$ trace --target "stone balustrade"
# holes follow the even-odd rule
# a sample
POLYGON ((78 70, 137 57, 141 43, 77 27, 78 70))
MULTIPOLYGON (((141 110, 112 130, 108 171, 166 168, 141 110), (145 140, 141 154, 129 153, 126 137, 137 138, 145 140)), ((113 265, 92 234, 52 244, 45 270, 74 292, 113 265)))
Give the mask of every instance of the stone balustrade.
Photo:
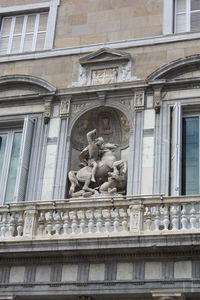
POLYGON ((182 233, 184 231, 200 232, 200 196, 186 197, 141 197, 140 199, 135 197, 121 197, 103 198, 62 200, 49 202, 21 203, 15 203, 0 207, 0 235, 1 239, 16 239, 29 238, 47 239, 51 237, 60 238, 82 238, 80 237, 114 236, 156 234, 182 233))

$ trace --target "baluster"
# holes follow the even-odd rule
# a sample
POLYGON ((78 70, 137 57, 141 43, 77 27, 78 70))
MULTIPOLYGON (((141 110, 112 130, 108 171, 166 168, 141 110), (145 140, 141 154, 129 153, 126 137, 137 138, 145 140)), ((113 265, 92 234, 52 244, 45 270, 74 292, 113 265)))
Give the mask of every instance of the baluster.
POLYGON ((65 212, 63 218, 64 223, 63 226, 63 234, 66 235, 69 233, 70 224, 69 223, 69 216, 68 212, 65 212))
POLYGON ((102 212, 102 214, 105 219, 105 232, 108 233, 111 231, 111 224, 112 226, 111 222, 111 218, 110 209, 103 209, 102 212))
POLYGON ((120 208, 119 210, 119 214, 122 219, 121 226, 122 224, 122 230, 125 232, 129 231, 128 230, 128 216, 127 212, 124 208, 120 208))
POLYGON ((190 212, 190 219, 191 229, 195 229, 196 227, 196 212, 195 205, 193 202, 190 212))
POLYGON ((38 231, 39 235, 43 235, 44 234, 45 224, 45 212, 40 212, 40 217, 39 215, 38 222, 39 226, 38 231))
POLYGON ((15 213, 11 213, 8 226, 9 236, 12 237, 14 236, 15 232, 15 228, 16 224, 15 219, 15 213))
POLYGON ((78 228, 77 219, 76 211, 70 211, 69 214, 70 218, 72 221, 71 225, 72 233, 72 234, 76 234, 77 228, 78 228))
POLYGON ((56 234, 59 235, 62 227, 62 225, 61 212, 59 211, 57 211, 54 216, 55 224, 54 229, 55 227, 56 234))
POLYGON ((157 205, 156 208, 154 215, 155 213, 155 221, 154 222, 155 226, 155 230, 158 231, 159 230, 160 220, 160 205, 157 205))
POLYGON ((17 224, 17 234, 18 236, 22 236, 23 234, 23 228, 24 222, 23 217, 23 213, 20 213, 19 216, 17 224))
POLYGON ((7 227, 7 213, 4 213, 2 217, 1 225, 2 223, 1 228, 1 235, 2 237, 6 237, 7 227))
POLYGON ((95 226, 94 221, 94 212, 91 208, 90 210, 87 210, 86 213, 86 217, 89 221, 88 222, 88 233, 90 234, 94 233, 95 229, 94 231, 95 226))
POLYGON ((149 231, 151 230, 152 218, 151 207, 149 206, 146 207, 146 212, 144 214, 146 218, 146 230, 149 231))
POLYGON ((186 205, 183 205, 183 207, 181 211, 181 220, 182 230, 186 230, 187 228, 188 221, 186 215, 187 213, 186 209, 186 205))
POLYGON ((102 228, 103 224, 102 225, 102 220, 101 216, 102 218, 102 213, 101 209, 98 209, 94 211, 94 215, 96 220, 96 233, 100 234, 102 232, 102 228))
POLYGON ((85 226, 86 228, 85 219, 85 215, 83 210, 79 210, 81 211, 77 211, 77 215, 79 220, 80 220, 79 226, 80 230, 80 234, 84 234, 85 232, 85 226))
POLYGON ((48 235, 51 235, 52 234, 53 224, 53 212, 51 211, 47 213, 46 218, 47 223, 46 227, 46 231, 48 235))
POLYGON ((178 218, 179 220, 178 211, 178 206, 176 205, 174 205, 171 210, 172 218, 172 229, 174 230, 178 230, 178 218))
POLYGON ((170 224, 169 219, 169 209, 168 205, 165 205, 163 214, 164 214, 163 222, 164 228, 164 230, 169 230, 169 222, 170 224))
POLYGON ((120 231, 119 229, 120 225, 119 214, 119 210, 120 209, 116 208, 112 210, 111 209, 111 214, 112 218, 114 218, 113 224, 114 230, 114 232, 118 232, 120 231))

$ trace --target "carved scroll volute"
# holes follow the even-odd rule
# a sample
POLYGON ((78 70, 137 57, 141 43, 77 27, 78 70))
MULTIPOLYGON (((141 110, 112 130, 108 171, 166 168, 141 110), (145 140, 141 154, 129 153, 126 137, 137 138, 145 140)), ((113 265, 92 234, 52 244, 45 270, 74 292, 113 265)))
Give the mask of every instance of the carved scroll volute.
POLYGON ((154 90, 154 107, 157 113, 161 112, 160 111, 161 105, 161 94, 162 86, 157 86, 159 87, 155 87, 154 90))
POLYGON ((60 117, 63 118, 63 119, 68 117, 70 113, 70 107, 72 96, 73 95, 64 95, 66 96, 61 96, 60 99, 61 99, 60 106, 60 117))
POLYGON ((45 97, 44 98, 44 114, 43 112, 44 119, 44 123, 47 124, 48 124, 51 116, 52 108, 53 96, 47 96, 45 97))
POLYGON ((145 98, 145 94, 144 90, 135 90, 134 93, 134 108, 136 111, 139 110, 143 110, 144 108, 145 103, 144 98, 145 98))

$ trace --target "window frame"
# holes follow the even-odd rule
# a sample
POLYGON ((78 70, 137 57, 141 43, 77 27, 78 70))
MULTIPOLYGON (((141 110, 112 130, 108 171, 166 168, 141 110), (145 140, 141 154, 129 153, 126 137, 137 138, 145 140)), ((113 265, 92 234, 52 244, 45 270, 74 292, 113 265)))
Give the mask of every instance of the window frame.
POLYGON ((4 160, 2 169, 3 171, 0 178, 0 182, 1 186, 0 193, 1 204, 7 204, 17 202, 21 202, 25 200, 29 170, 30 160, 31 162, 32 145, 35 128, 37 117, 30 115, 27 115, 18 117, 16 116, 10 119, 6 120, 3 118, 0 119, 0 134, 7 133, 8 135, 5 150, 4 160), (22 132, 21 138, 19 154, 16 176, 14 192, 12 201, 6 201, 6 194, 8 179, 9 172, 11 160, 12 150, 13 148, 14 134, 18 132, 22 132))
POLYGON ((191 11, 191 0, 186 0, 186 12, 185 10, 186 18, 186 27, 185 31, 176 32, 176 0, 162 0, 164 1, 163 6, 163 34, 166 35, 171 34, 175 34, 192 33, 200 31, 200 27, 199 30, 191 31, 191 14, 194 12, 200 12, 200 10, 191 11))
MULTIPOLYGON (((53 48, 54 37, 55 31, 56 20, 57 14, 57 10, 60 3, 60 0, 52 0, 48 2, 37 3, 33 4, 20 5, 7 7, 0 7, 0 23, 4 17, 16 17, 22 15, 27 15, 43 13, 48 12, 48 16, 46 32, 46 36, 44 46, 45 47, 41 50, 37 50, 27 51, 30 52, 37 51, 41 51, 51 49, 53 48)), ((11 48, 10 49, 11 45, 9 45, 8 50, 6 54, 2 54, 1 56, 3 55, 25 53, 22 48, 19 49, 23 51, 21 51, 13 53, 10 52, 11 48)), ((0 38, 1 40, 1 36, 0 34, 0 38)), ((0 33, 1 35, 1 30, 0 33)))
MULTIPOLYGON (((182 148, 183 142, 182 137, 183 122, 183 118, 190 117, 199 117, 199 142, 200 140, 200 107, 198 103, 194 102, 190 99, 189 103, 184 103, 179 100, 172 105, 169 105, 170 109, 170 142, 170 163, 169 167, 170 181, 169 187, 170 186, 169 194, 172 196, 184 196, 183 191, 182 183, 183 169, 183 163, 182 159, 183 147, 182 148)), ((200 190, 200 163, 199 165, 199 192, 200 190)), ((200 144, 199 146, 199 159, 200 157, 200 144)))

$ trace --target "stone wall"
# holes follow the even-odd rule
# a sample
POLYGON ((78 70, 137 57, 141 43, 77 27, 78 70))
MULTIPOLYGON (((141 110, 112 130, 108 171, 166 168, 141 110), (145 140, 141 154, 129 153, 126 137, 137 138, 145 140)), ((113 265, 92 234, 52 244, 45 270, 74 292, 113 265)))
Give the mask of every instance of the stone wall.
MULTIPOLYGON (((79 54, 75 55, 70 55, 40 59, 23 60, 12 62, 2 62, 0 65, 0 70, 1 76, 20 74, 27 74, 42 78, 58 88, 65 88, 69 87, 79 80, 79 76, 80 68, 79 59, 85 55, 86 53, 82 55, 79 54)), ((200 40, 186 41, 164 44, 131 48, 123 50, 131 54, 133 62, 132 65, 132 75, 137 79, 144 79, 154 71, 163 65, 177 59, 196 54, 200 45, 200 40)))

